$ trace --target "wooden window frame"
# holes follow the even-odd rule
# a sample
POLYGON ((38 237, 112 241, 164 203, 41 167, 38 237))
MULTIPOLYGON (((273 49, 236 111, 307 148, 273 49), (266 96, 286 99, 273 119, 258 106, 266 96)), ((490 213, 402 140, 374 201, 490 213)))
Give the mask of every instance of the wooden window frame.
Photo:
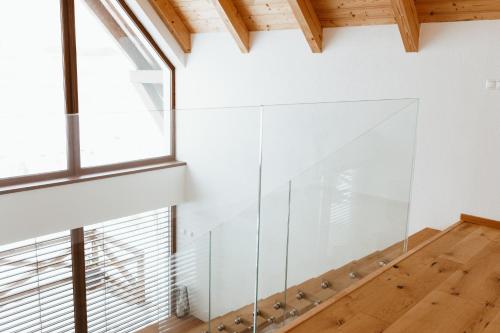
POLYGON ((158 157, 83 168, 81 165, 80 150, 78 95, 77 60, 75 17, 75 0, 60 0, 60 8, 63 61, 63 72, 65 103, 65 114, 67 118, 66 130, 67 152, 67 168, 64 170, 6 178, 0 179, 0 194, 3 194, 37 188, 90 180, 120 175, 166 168, 186 164, 176 161, 175 108, 175 66, 167 57, 144 26, 124 0, 117 0, 117 2, 159 57, 170 70, 171 75, 170 94, 171 107, 170 112, 170 155, 158 157))

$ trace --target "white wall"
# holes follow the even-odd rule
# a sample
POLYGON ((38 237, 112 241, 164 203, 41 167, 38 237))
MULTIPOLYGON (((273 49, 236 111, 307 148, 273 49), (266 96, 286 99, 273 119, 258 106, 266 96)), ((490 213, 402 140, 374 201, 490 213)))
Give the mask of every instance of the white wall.
POLYGON ((185 166, 153 171, 53 187, 4 195, 0 195, 0 245, 83 226, 177 204, 184 200, 184 182, 185 166))
MULTIPOLYGON (((247 105, 413 97, 420 99, 420 108, 416 165, 411 208, 411 231, 428 226, 442 229, 457 220, 461 211, 500 219, 500 207, 498 199, 498 185, 500 181, 500 130, 500 92, 484 90, 485 79, 500 79, 500 21, 480 21, 474 22, 423 24, 421 32, 421 51, 415 54, 405 53, 396 25, 329 29, 324 30, 325 48, 322 54, 312 54, 299 30, 252 33, 252 48, 249 54, 241 54, 229 35, 224 33, 200 34, 193 35, 193 51, 188 58, 186 67, 177 70, 177 98, 179 108, 247 105)), ((190 161, 191 150, 184 149, 179 139, 178 157, 190 161)), ((222 166, 217 172, 228 174, 236 169, 222 166)), ((215 180, 199 179, 198 187, 215 180)), ((197 173, 196 166, 191 164, 188 172, 197 173)), ((179 131, 183 130, 183 124, 179 122, 179 131)), ((231 159, 238 159, 240 155, 232 155, 231 159)), ((216 196, 216 192, 206 192, 216 196)))
MULTIPOLYGON (((456 221, 462 212, 500 219, 499 189, 500 175, 500 91, 489 91, 484 89, 485 79, 500 79, 500 21, 422 24, 420 53, 405 54, 397 26, 380 26, 325 29, 323 53, 313 55, 299 30, 252 33, 251 53, 242 55, 228 33, 197 34, 193 36, 193 48, 185 67, 177 70, 177 104, 179 108, 215 108, 178 112, 178 158, 188 162, 186 177, 186 196, 188 203, 178 208, 179 244, 202 233, 220 223, 240 223, 240 227, 224 227, 215 230, 217 238, 213 271, 213 313, 217 315, 251 302, 254 282, 255 221, 258 175, 258 108, 220 109, 235 106, 408 98, 419 98, 419 112, 415 169, 410 212, 410 233, 425 227, 444 228, 456 221)), ((327 211, 322 212, 321 202, 295 214, 301 221, 294 222, 311 228, 291 231, 298 252, 292 255, 290 282, 298 282, 354 257, 383 246, 379 241, 388 235, 369 235, 386 221, 388 229, 406 213, 406 205, 399 195, 371 196, 363 190, 353 194, 347 205, 352 212, 350 227, 336 225, 329 229, 327 211), (343 244, 353 232, 358 234, 363 229, 364 244, 343 244), (328 249, 343 253, 343 258, 328 255, 328 249)), ((274 156, 275 168, 264 169, 265 186, 272 188, 293 176, 325 154, 322 149, 348 142, 348 136, 332 135, 326 131, 328 123, 304 124, 308 120, 289 113, 282 126, 271 126, 271 139, 279 142, 264 157, 274 156), (299 153, 307 152, 300 142, 309 135, 316 136, 308 142, 310 155, 301 160, 299 153), (309 132, 297 136, 301 123, 309 132), (321 146, 319 138, 327 139, 328 145, 321 146), (279 164, 282 156, 289 156, 279 164)), ((286 220, 286 189, 264 200, 264 210, 260 290, 263 297, 282 288, 284 266, 284 227, 286 220)), ((362 118, 353 111, 352 118, 342 122, 349 131, 356 128, 356 119, 366 127, 370 124, 364 112, 362 118)), ((314 195, 301 194, 305 202, 321 192, 313 188, 314 195)), ((380 191, 384 183, 369 184, 380 191)), ((380 168, 373 172, 385 175, 380 168)), ((371 177, 361 176, 362 183, 371 177)), ((393 236, 402 232, 398 228, 393 236)))

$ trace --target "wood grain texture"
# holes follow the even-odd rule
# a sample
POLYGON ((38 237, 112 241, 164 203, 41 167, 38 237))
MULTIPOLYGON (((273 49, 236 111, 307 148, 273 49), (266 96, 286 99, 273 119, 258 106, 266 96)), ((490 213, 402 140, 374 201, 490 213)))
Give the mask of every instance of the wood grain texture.
POLYGON ((322 27, 314 8, 309 0, 287 0, 297 21, 313 53, 320 53, 322 50, 322 27))
POLYGON ((471 223, 490 227, 496 229, 500 229, 500 222, 498 221, 484 218, 470 215, 466 214, 461 214, 461 219, 462 221, 471 223))
POLYGON ((191 37, 190 32, 185 23, 181 18, 174 7, 169 0, 150 0, 150 3, 158 14, 168 29, 172 34, 184 52, 187 53, 191 52, 191 37))
POLYGON ((418 14, 421 22, 441 22, 460 21, 483 20, 500 19, 500 1, 496 0, 417 0, 416 3, 418 14))
POLYGON ((304 320, 300 319, 293 325, 279 331, 296 333, 317 332, 327 333, 334 332, 442 332, 453 333, 457 332, 484 333, 500 332, 500 241, 498 229, 483 225, 461 222, 407 256, 402 260, 360 287, 338 299, 324 309, 304 320))
POLYGON ((419 47, 420 23, 417 11, 414 0, 392 0, 393 13, 401 35, 406 52, 417 52, 419 47))
POLYGON ((250 43, 249 32, 237 8, 233 3, 232 0, 211 0, 212 4, 213 4, 216 11, 219 15, 225 25, 227 29, 233 37, 242 53, 248 53, 250 49, 250 43))
MULTIPOLYGON (((335 27, 392 24, 397 24, 393 9, 392 0, 309 0, 315 12, 322 27, 335 27)), ((479 20, 500 19, 500 0, 416 0, 415 4, 419 22, 445 22, 479 20)), ((259 31, 283 29, 296 29, 301 28, 296 20, 287 0, 232 0, 233 4, 237 9, 249 31, 259 31)), ((190 32, 212 32, 225 30, 224 24, 209 1, 205 0, 170 0, 173 6, 188 28, 190 32)))

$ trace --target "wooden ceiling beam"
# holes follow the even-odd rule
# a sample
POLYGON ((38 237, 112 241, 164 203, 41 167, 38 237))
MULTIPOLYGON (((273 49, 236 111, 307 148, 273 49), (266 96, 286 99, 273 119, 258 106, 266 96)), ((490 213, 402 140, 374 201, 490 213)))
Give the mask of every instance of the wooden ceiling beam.
POLYGON ((321 24, 312 4, 310 0, 287 0, 295 17, 298 22, 301 29, 313 53, 318 53, 322 52, 322 41, 323 37, 322 32, 323 30, 321 24))
POLYGON ((191 53, 191 35, 189 30, 178 14, 175 9, 172 5, 169 0, 150 0, 150 3, 166 26, 171 33, 179 44, 182 50, 186 53, 191 53))
POLYGON ((221 18, 228 30, 235 40, 242 53, 248 53, 250 49, 250 43, 249 32, 238 10, 231 0, 212 0, 212 2, 220 18, 221 18))
POLYGON ((399 30, 403 41, 404 46, 407 52, 418 52, 419 44, 420 24, 416 7, 415 0, 391 0, 392 5, 395 19, 398 25, 399 30))

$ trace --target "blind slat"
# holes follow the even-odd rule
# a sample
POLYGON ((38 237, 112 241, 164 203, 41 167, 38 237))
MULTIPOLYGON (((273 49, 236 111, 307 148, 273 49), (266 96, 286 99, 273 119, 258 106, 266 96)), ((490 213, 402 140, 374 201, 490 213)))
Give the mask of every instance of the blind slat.
MULTIPOLYGON (((101 223, 84 228, 85 267, 88 325, 90 333, 133 332, 142 327, 168 318, 173 289, 173 275, 192 271, 191 261, 196 259, 190 253, 174 258, 171 253, 171 237, 170 210, 167 208, 101 223), (173 260, 183 261, 187 264, 181 272, 171 267, 173 260)), ((69 232, 65 232, 0 247, 0 333, 73 333, 75 329, 74 319, 73 270, 71 259, 71 239, 69 232)))
POLYGON ((144 325, 158 322, 161 318, 151 313, 169 313, 163 310, 170 307, 171 288, 171 229, 169 212, 167 208, 163 214, 157 212, 141 218, 132 217, 128 220, 106 222, 85 228, 86 274, 87 304, 89 332, 93 333, 102 332, 126 332, 144 325))
POLYGON ((42 237, 29 241, 18 243, 18 247, 14 245, 0 253, 0 333, 40 333, 51 332, 50 327, 55 321, 59 327, 68 331, 72 329, 73 325, 72 267, 70 258, 71 250, 70 234, 66 232, 42 237))

